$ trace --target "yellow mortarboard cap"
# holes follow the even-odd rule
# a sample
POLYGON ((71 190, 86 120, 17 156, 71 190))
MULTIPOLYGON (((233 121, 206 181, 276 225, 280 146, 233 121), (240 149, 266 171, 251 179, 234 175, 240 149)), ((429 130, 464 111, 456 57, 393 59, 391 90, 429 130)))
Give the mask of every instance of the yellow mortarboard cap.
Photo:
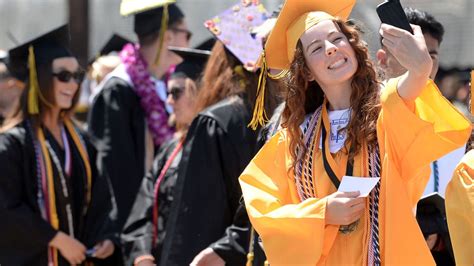
POLYGON ((273 79, 280 79, 286 75, 290 66, 298 40, 304 32, 318 23, 323 20, 330 19, 337 17, 346 20, 351 12, 356 0, 286 0, 282 9, 266 43, 265 48, 256 64, 261 67, 261 72, 258 84, 256 101, 251 122, 248 126, 255 130, 259 125, 263 125, 268 119, 266 116, 264 108, 264 101, 266 82, 266 77, 269 76, 273 79), (268 75, 268 68, 277 69, 282 71, 276 75, 268 75))
POLYGON ((356 0, 313 0, 309 1, 303 0, 287 0, 284 5, 280 13, 277 21, 268 39, 265 47, 267 64, 268 68, 284 69, 288 69, 293 58, 295 48, 298 41, 301 36, 305 31, 318 23, 319 21, 336 17, 346 20, 355 4, 356 0))
POLYGON ((153 9, 161 7, 165 5, 171 4, 176 2, 176 0, 123 0, 121 1, 120 10, 120 14, 123 16, 127 16, 136 14, 144 12, 153 9))

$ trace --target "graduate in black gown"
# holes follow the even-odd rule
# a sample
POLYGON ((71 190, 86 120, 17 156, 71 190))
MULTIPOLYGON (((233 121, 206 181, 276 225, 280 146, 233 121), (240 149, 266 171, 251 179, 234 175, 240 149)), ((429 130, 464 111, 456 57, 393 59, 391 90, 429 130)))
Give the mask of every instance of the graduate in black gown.
POLYGON ((187 48, 169 48, 184 58, 184 62, 178 65, 168 81, 168 96, 167 101, 173 108, 172 119, 176 125, 177 131, 171 140, 162 145, 154 161, 152 169, 144 178, 129 217, 123 231, 121 238, 126 265, 151 265, 155 263, 159 265, 171 265, 160 263, 163 245, 171 237, 166 233, 170 225, 168 221, 174 198, 174 189, 178 172, 178 165, 181 159, 183 143, 188 129, 195 115, 195 100, 198 93, 196 83, 209 55, 210 51, 205 51, 187 48))
MULTIPOLYGON (((217 19, 205 23, 209 29, 216 34, 218 38, 204 71, 198 102, 199 113, 192 123, 186 138, 175 187, 175 194, 168 221, 167 233, 169 237, 163 244, 159 265, 245 265, 250 241, 250 224, 244 207, 240 205, 241 192, 238 177, 257 151, 257 132, 247 126, 251 120, 259 74, 251 69, 251 62, 247 62, 249 51, 256 52, 255 63, 263 45, 244 31, 256 25, 233 28, 224 18, 229 14, 234 18, 244 14, 249 14, 248 10, 254 8, 253 4, 246 6, 238 3, 239 8, 234 8, 232 12, 219 15, 217 19), (231 37, 229 33, 239 37, 227 41, 219 39, 231 37)), ((255 18, 262 18, 262 13, 255 11, 250 15, 255 18)))
POLYGON ((143 178, 151 168, 154 156, 161 144, 172 136, 174 130, 167 125, 169 111, 166 106, 166 87, 163 80, 170 66, 180 62, 180 58, 165 48, 169 45, 178 46, 187 46, 190 36, 184 19, 184 15, 176 4, 169 4, 170 1, 161 1, 123 1, 121 11, 122 15, 134 15, 134 31, 138 38, 138 44, 127 44, 119 54, 121 59, 122 63, 103 80, 104 85, 93 101, 88 118, 89 132, 99 152, 98 157, 102 166, 106 168, 111 180, 118 207, 119 224, 122 228, 128 216, 143 178), (168 23, 161 25, 162 20, 165 9, 168 14, 168 23), (160 33, 163 29, 164 37, 160 40, 160 33))
POLYGON ((75 57, 68 51, 69 35, 68 26, 64 25, 8 52, 10 59, 8 67, 16 78, 25 82, 26 88, 22 96, 20 109, 17 116, 7 122, 0 135, 0 265, 60 265, 81 264, 86 261, 94 263, 106 258, 114 252, 114 242, 117 243, 117 231, 114 226, 114 206, 107 177, 97 170, 96 163, 96 152, 86 136, 78 128, 71 119, 74 106, 77 101, 79 85, 84 76, 75 57))

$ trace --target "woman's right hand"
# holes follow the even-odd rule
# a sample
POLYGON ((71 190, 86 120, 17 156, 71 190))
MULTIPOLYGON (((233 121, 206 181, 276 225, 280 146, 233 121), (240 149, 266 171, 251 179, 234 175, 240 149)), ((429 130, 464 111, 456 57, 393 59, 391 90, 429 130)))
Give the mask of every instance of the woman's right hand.
POLYGON ((356 221, 360 218, 364 211, 365 207, 365 198, 357 198, 361 194, 357 191, 355 192, 336 192, 328 196, 325 218, 325 223, 335 225, 348 225, 356 221))
POLYGON ((86 247, 82 243, 66 234, 62 232, 58 232, 54 238, 50 241, 49 245, 59 250, 61 254, 69 263, 74 265, 82 263, 86 258, 86 247))

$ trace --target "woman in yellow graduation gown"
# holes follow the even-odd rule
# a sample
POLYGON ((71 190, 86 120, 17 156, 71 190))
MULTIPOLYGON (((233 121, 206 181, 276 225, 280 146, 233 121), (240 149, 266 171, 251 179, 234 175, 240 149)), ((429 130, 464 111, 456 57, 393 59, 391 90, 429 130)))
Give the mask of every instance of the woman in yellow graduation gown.
POLYGON ((434 265, 434 261, 416 222, 413 211, 429 177, 429 162, 462 145, 468 138, 471 125, 440 93, 432 81, 428 79, 432 64, 422 33, 418 26, 414 26, 414 34, 383 24, 380 31, 385 46, 408 71, 400 77, 389 81, 383 87, 377 80, 373 64, 368 57, 368 51, 356 27, 345 21, 356 0, 327 1, 309 1, 287 0, 266 45, 266 54, 263 58, 263 66, 279 69, 288 69, 287 98, 283 115, 284 129, 272 138, 250 163, 239 179, 250 219, 262 239, 270 265, 434 265), (368 197, 358 197, 358 192, 336 192, 343 175, 381 177, 380 181, 368 197))

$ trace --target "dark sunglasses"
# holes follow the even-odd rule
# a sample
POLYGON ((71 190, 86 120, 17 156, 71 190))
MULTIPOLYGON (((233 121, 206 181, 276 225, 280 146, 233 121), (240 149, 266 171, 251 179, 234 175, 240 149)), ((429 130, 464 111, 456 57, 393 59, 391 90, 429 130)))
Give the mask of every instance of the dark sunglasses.
POLYGON ((85 76, 85 72, 83 71, 72 72, 65 70, 61 70, 61 71, 57 73, 55 73, 51 74, 59 80, 59 81, 67 83, 68 82, 72 79, 74 79, 75 82, 79 84, 82 82, 85 76))
POLYGON ((186 35, 186 39, 189 41, 190 40, 192 36, 192 32, 188 31, 190 30, 175 28, 171 28, 169 29, 175 32, 181 33, 185 33, 186 35))
POLYGON ((174 101, 180 100, 179 99, 182 95, 184 91, 184 88, 180 87, 171 87, 169 91, 168 90, 168 95, 172 95, 171 96, 174 101))

